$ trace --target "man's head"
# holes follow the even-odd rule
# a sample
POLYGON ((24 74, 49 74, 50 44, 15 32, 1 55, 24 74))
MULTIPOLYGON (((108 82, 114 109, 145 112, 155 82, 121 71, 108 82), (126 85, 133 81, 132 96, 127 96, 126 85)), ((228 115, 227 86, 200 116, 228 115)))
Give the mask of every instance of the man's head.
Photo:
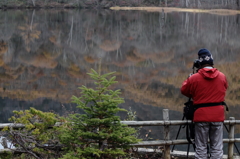
POLYGON ((198 58, 201 66, 208 65, 213 66, 213 57, 209 50, 205 49, 200 49, 198 52, 198 58))

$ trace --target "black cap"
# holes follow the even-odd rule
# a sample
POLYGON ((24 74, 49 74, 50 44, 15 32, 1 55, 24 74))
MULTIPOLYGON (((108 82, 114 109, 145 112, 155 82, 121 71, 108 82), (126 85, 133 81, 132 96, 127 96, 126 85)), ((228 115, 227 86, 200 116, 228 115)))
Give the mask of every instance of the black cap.
POLYGON ((208 50, 204 48, 202 50, 201 48, 198 52, 198 56, 200 63, 200 65, 208 64, 213 65, 213 57, 209 50, 208 50))

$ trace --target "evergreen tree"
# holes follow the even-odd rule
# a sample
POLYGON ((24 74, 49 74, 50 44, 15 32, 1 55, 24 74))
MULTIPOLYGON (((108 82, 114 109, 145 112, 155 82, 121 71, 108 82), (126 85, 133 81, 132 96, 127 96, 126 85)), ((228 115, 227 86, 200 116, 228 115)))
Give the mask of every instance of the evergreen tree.
POLYGON ((138 142, 139 140, 132 135, 136 132, 136 130, 120 123, 120 117, 115 114, 121 111, 126 111, 125 109, 121 109, 118 105, 124 102, 123 98, 119 98, 120 90, 111 90, 110 87, 112 84, 116 83, 115 79, 116 77, 111 75, 115 72, 113 72, 101 75, 92 69, 90 73, 87 74, 94 80, 95 88, 88 88, 85 86, 80 86, 81 94, 83 94, 79 97, 74 96, 72 97, 73 103, 76 103, 78 108, 82 109, 85 113, 83 114, 74 114, 70 115, 69 122, 61 127, 60 140, 65 146, 66 153, 63 158, 67 159, 68 158, 75 159, 82 158, 114 158, 120 156, 124 156, 129 148, 131 144, 138 142))

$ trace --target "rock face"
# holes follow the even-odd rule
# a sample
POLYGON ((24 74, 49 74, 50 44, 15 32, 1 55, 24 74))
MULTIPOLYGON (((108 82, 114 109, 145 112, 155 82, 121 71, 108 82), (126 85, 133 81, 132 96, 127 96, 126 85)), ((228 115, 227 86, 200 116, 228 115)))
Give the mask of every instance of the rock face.
POLYGON ((210 8, 220 8, 235 9, 239 9, 240 0, 231 0, 227 1, 211 0, 212 1, 206 0, 56 0, 48 0, 42 1, 38 0, 29 0, 24 2, 14 1, 4 1, 0 2, 0 8, 104 8, 108 8, 116 6, 123 7, 147 7, 151 6, 164 7, 174 7, 195 8, 205 8, 203 9, 210 8))

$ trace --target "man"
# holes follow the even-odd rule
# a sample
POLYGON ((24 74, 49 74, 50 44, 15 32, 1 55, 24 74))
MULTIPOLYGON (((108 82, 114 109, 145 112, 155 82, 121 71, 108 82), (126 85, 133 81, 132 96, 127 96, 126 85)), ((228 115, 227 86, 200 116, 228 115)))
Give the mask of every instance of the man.
POLYGON ((210 52, 206 49, 200 49, 198 53, 198 59, 197 61, 199 69, 196 73, 192 75, 183 82, 181 89, 182 94, 193 99, 193 106, 198 107, 195 112, 193 120, 195 124, 195 147, 196 145, 195 154, 195 159, 208 159, 207 150, 208 137, 210 141, 210 149, 211 159, 221 159, 223 155, 223 140, 222 142, 223 134, 223 122, 225 118, 224 111, 224 107, 221 102, 223 102, 225 97, 226 91, 228 86, 227 81, 225 75, 215 68, 213 68, 213 58, 210 52))

